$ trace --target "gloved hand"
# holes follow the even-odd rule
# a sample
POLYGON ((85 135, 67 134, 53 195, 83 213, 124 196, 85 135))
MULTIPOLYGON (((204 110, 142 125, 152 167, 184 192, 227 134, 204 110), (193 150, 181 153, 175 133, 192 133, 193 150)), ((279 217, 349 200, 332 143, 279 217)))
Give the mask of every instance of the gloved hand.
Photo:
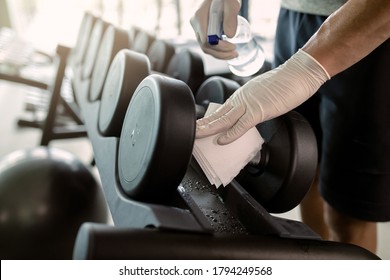
POLYGON ((218 139, 219 144, 227 144, 232 142, 247 132, 249 129, 262 122, 276 117, 288 112, 305 101, 317 91, 330 77, 326 70, 312 57, 303 50, 300 50, 282 65, 251 80, 235 92, 219 109, 209 116, 197 121, 196 137, 200 138, 219 133, 224 132, 218 139))
MULTIPOLYGON (((210 7, 212 0, 205 0, 201 5, 194 15, 190 20, 191 25, 195 32, 197 40, 200 46, 205 53, 213 56, 219 59, 225 59, 227 60, 232 59, 238 56, 237 52, 235 50, 235 45, 231 43, 224 40, 220 40, 218 44, 212 46, 208 44, 207 38, 207 34, 209 18, 209 13, 210 7)), ((237 18, 241 5, 241 0, 224 0, 224 14, 223 29, 226 36, 230 38, 234 36, 236 32, 237 26, 237 18)))

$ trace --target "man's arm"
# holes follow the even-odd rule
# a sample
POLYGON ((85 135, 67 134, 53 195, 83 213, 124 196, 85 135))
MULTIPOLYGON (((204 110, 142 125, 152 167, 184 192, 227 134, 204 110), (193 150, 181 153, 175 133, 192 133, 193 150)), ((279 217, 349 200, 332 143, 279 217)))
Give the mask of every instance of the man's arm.
POLYGON ((197 137, 203 137, 222 132, 224 133, 218 138, 218 143, 227 144, 242 136, 248 130, 259 123, 281 115, 293 109, 305 101, 318 90, 320 86, 331 77, 348 68, 363 58, 390 37, 390 0, 350 0, 330 16, 299 52, 295 54, 282 65, 251 80, 238 90, 214 113, 206 118, 197 121, 197 137))
POLYGON ((331 15, 327 19, 316 33, 311 38, 302 49, 314 57, 327 71, 331 77, 348 68, 366 56, 386 40, 390 37, 390 0, 350 0, 338 10, 331 15))

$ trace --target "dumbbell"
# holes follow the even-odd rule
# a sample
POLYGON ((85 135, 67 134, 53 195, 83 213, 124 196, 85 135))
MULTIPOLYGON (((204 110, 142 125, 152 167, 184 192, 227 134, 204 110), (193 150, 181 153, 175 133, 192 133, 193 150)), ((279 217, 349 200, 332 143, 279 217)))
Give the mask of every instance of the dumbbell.
MULTIPOLYGON (((117 227, 109 228, 100 225, 86 224, 80 229, 75 248, 75 258, 114 258, 119 259, 139 258, 139 254, 135 253, 134 244, 143 249, 149 239, 153 245, 167 244, 167 240, 176 240, 184 237, 183 242, 176 243, 176 257, 183 252, 190 252, 187 257, 207 257, 218 251, 213 257, 230 256, 237 258, 249 258, 245 254, 251 243, 260 244, 257 252, 266 252, 265 256, 259 254, 256 258, 271 255, 275 258, 283 258, 287 253, 292 258, 308 258, 308 251, 316 251, 311 257, 348 256, 358 258, 359 254, 355 247, 351 247, 356 254, 336 254, 348 252, 348 247, 343 246, 338 249, 330 244, 317 240, 296 239, 296 235, 288 235, 290 229, 294 227, 290 220, 279 224, 280 219, 272 217, 262 210, 241 188, 237 188, 237 182, 225 188, 241 191, 234 193, 246 199, 240 200, 247 202, 239 211, 243 213, 256 212, 251 222, 262 228, 270 224, 280 235, 274 236, 274 230, 267 234, 251 234, 226 232, 227 236, 211 230, 207 231, 207 219, 202 219, 205 214, 202 210, 203 201, 212 196, 209 201, 214 210, 215 202, 229 204, 216 195, 216 191, 203 193, 197 186, 202 186, 201 179, 190 182, 191 177, 199 174, 189 165, 195 133, 195 121, 194 98, 188 86, 181 81, 160 75, 153 74, 143 79, 135 90, 127 110, 120 138, 110 137, 98 137, 96 133, 91 133, 99 160, 104 187, 117 227), (210 252, 196 246, 189 250, 179 251, 196 240, 201 244, 208 243, 213 244, 218 243, 218 248, 211 248, 210 252), (180 194, 184 201, 180 204, 170 204, 173 191, 180 194), (178 232, 175 236, 164 236, 164 232, 178 232), (233 244, 228 253, 221 249, 233 244), (237 247, 242 254, 237 255, 237 247), (198 195, 196 200, 192 191, 198 195), (190 199, 185 199, 184 195, 188 195, 190 199), (184 175, 188 180, 182 180, 184 175), (193 172, 186 173, 186 169, 193 172)), ((262 160, 266 162, 263 173, 268 172, 272 176, 272 169, 265 169, 270 166, 270 158, 289 151, 293 145, 288 145, 287 149, 273 144, 287 135, 278 135, 291 125, 288 121, 302 121, 299 117, 289 113, 288 119, 279 118, 281 125, 273 120, 266 122, 268 127, 261 127, 263 136, 272 147, 262 160)), ((295 131, 295 137, 308 142, 305 147, 313 145, 309 137, 301 139, 297 129, 290 129, 289 135, 295 131)), ((96 112, 98 103, 89 103, 91 112, 96 112)), ((220 214, 227 216, 229 220, 235 218, 227 211, 220 214)), ((301 155, 303 151, 298 149, 289 154, 301 155)), ((310 158, 306 158, 309 164, 315 165, 310 158)), ((146 253, 145 257, 156 258, 146 253)), ((306 171, 294 169, 297 173, 306 171)), ((163 252, 159 257, 164 258, 163 252)))
POLYGON ((97 19, 95 16, 90 13, 86 12, 83 17, 82 20, 79 30, 77 39, 76 40, 75 49, 73 50, 72 59, 72 65, 75 66, 82 64, 84 61, 84 59, 88 45, 89 39, 91 35, 93 28, 94 25, 97 19))
POLYGON ((259 161, 248 164, 238 175, 235 179, 270 213, 284 213, 296 207, 303 199, 310 187, 316 171, 317 163, 317 147, 315 135, 310 125, 304 117, 295 111, 293 111, 274 119, 262 123, 257 126, 258 131, 265 141, 262 147, 259 161))
POLYGON ((134 43, 132 49, 133 50, 140 53, 147 54, 148 51, 153 42, 156 40, 156 37, 143 30, 139 29, 136 33, 134 39, 134 43))
MULTIPOLYGON (((104 134, 112 134, 109 132, 113 129, 113 134, 118 135, 120 131, 123 118, 126 107, 129 102, 133 92, 143 78, 150 74, 151 71, 162 71, 166 69, 168 62, 174 54, 175 50, 173 46, 161 40, 155 40, 149 50, 147 56, 135 52, 131 53, 122 52, 112 64, 112 69, 106 81, 107 84, 106 91, 108 91, 103 98, 103 103, 99 118, 100 122, 99 129, 104 134), (121 117, 116 117, 118 115, 121 117)), ((94 80, 92 80, 91 94, 92 100, 96 100, 100 99, 100 94, 94 94, 94 92, 100 93, 102 91, 94 91, 94 80)), ((110 40, 105 43, 103 39, 102 46, 106 44, 110 46, 114 45, 116 41, 110 40)), ((99 78, 96 83, 102 84, 101 79, 99 74, 99 78)), ((101 70, 97 70, 98 73, 103 72, 105 68, 101 70)), ((113 52, 108 55, 112 56, 113 52)), ((108 68, 107 64, 103 65, 108 68)))
POLYGON ((107 73, 112 62, 115 56, 120 50, 124 49, 128 49, 130 46, 129 31, 110 25, 106 30, 101 40, 100 45, 92 75, 91 81, 91 85, 89 93, 89 101, 95 101, 100 99, 102 92, 107 73))
MULTIPOLYGON (((149 58, 145 55, 131 50, 121 50, 114 59, 108 72, 102 95, 98 123, 98 128, 102 135, 119 137, 124 117, 127 107, 138 84, 146 77, 152 73, 150 62, 149 58)), ((193 79, 197 80, 196 74, 200 71, 194 64, 191 59, 195 56, 185 54, 185 51, 181 51, 179 56, 186 56, 187 60, 182 61, 183 65, 181 67, 182 73, 187 73, 179 78, 187 84, 192 84, 193 79)), ((200 66, 203 71, 203 65, 200 66)), ((198 65, 199 62, 194 63, 198 65)))
POLYGON ((110 24, 102 19, 98 18, 95 23, 89 41, 85 59, 83 66, 81 70, 81 76, 82 80, 88 79, 91 78, 95 63, 98 51, 103 34, 110 24))
MULTIPOLYGON (((295 207, 304 197, 313 178, 317 156, 316 143, 310 127, 305 120, 295 113, 291 113, 279 118, 264 123, 258 126, 260 133, 265 140, 262 150, 261 162, 256 166, 248 166, 237 176, 237 181, 241 184, 270 212, 278 213, 287 211, 295 207)), ((113 63, 108 75, 101 102, 98 127, 103 135, 120 137, 123 121, 128 104, 136 87, 143 79, 151 73, 147 56, 123 49, 113 63)), ((207 104, 212 97, 214 102, 223 101, 239 87, 237 83, 224 78, 215 77, 205 81, 196 94, 196 104, 207 104)))
POLYGON ((151 45, 147 53, 147 57, 149 58, 151 65, 151 69, 154 71, 162 73, 166 73, 167 68, 170 61, 174 55, 175 53, 175 47, 171 44, 163 40, 157 39, 151 44, 151 45))
MULTIPOLYGON (((258 131, 265 141, 262 147, 260 155, 260 161, 253 161, 244 168, 236 178, 236 179, 268 212, 275 213, 281 213, 289 211, 299 204, 307 192, 310 186, 315 174, 317 160, 317 148, 315 136, 308 122, 299 114, 293 111, 285 115, 263 123, 257 126, 258 131)), ((195 99, 197 104, 208 106, 209 102, 213 102, 222 104, 239 86, 236 82, 220 77, 214 77, 205 81, 197 93, 195 99)))
MULTIPOLYGON (((187 147, 192 147, 194 139, 189 137, 190 133, 187 127, 192 127, 195 121, 189 116, 181 117, 175 121, 158 122, 158 127, 152 126, 166 136, 159 145, 138 135, 148 129, 137 126, 137 114, 142 115, 138 118, 149 120, 154 119, 153 113, 148 111, 153 105, 156 97, 170 91, 170 100, 168 97, 165 102, 158 103, 173 115, 184 108, 190 111, 189 104, 188 108, 173 104, 175 94, 180 95, 181 90, 187 95, 192 92, 184 87, 174 86, 176 80, 153 76, 147 82, 142 81, 134 93, 138 95, 145 92, 154 97, 147 101, 134 103, 128 107, 122 128, 119 151, 118 168, 121 184, 127 194, 136 199, 146 199, 146 197, 160 196, 177 188, 181 176, 177 175, 176 180, 170 184, 163 183, 169 176, 165 177, 171 162, 181 162, 177 166, 186 167, 189 160, 187 147), (138 169, 133 166, 143 167, 150 166, 144 176, 148 178, 153 178, 153 183, 141 183, 134 179, 128 178, 144 178, 133 175, 124 175, 131 170, 138 169), (163 148, 172 141, 176 146, 185 149, 175 153, 171 150, 163 148), (133 141, 138 138, 148 147, 143 149, 133 146, 133 141), (168 79, 170 87, 163 83, 164 79, 168 79), (138 107, 139 113, 134 107, 138 107), (155 161, 155 157, 160 159, 155 161)), ((265 141, 261 150, 260 162, 247 165, 236 178, 236 181, 242 185, 267 211, 274 213, 287 212, 299 204, 308 190, 314 177, 317 160, 317 149, 315 137, 309 124, 301 115, 295 112, 290 113, 258 125, 258 129, 265 141)))
POLYGON ((196 109, 196 113, 197 119, 203 117, 207 109, 210 102, 215 103, 221 104, 225 102, 240 86, 240 84, 233 80, 218 76, 212 76, 204 81, 199 88, 195 95, 196 109))
POLYGON ((91 171, 74 155, 61 149, 44 147, 40 146, 30 149, 15 151, 0 159, 0 211, 2 215, 2 221, 0 225, 0 259, 71 259, 72 251, 78 229, 83 222, 92 221, 99 223, 106 223, 108 210, 101 188, 91 171))
POLYGON ((127 196, 140 201, 153 201, 157 199, 161 201, 165 197, 169 197, 177 188, 184 176, 191 158, 195 134, 195 113, 194 98, 190 88, 182 81, 161 75, 153 74, 143 79, 134 92, 126 112, 121 131, 118 150, 117 172, 122 190, 127 196))
POLYGON ((130 48, 131 49, 133 49, 135 39, 137 35, 141 30, 139 27, 135 26, 131 26, 129 29, 129 36, 131 43, 132 41, 130 48))
POLYGON ((98 119, 98 128, 101 134, 105 136, 112 136, 119 137, 122 127, 123 120, 128 106, 135 90, 141 81, 150 74, 150 63, 146 55, 129 50, 122 50, 118 52, 110 66, 104 86, 101 101, 98 119))
POLYGON ((165 73, 169 76, 175 78, 179 80, 185 81, 194 93, 198 90, 200 86, 205 79, 204 65, 203 62, 202 57, 198 54, 186 48, 184 48, 177 51, 177 53, 173 56, 168 65, 165 73))
MULTIPOLYGON (((279 118, 263 123, 257 127, 265 140, 262 150, 261 162, 256 166, 248 166, 237 176, 237 181, 241 184, 270 212, 278 213, 287 211, 295 207, 300 202, 307 191, 313 178, 316 164, 316 143, 310 127, 305 120, 295 113, 291 113, 279 118)), ((121 135, 123 119, 129 102, 134 91, 131 87, 135 87, 151 72, 147 57, 130 51, 121 51, 117 61, 113 62, 111 74, 109 73, 102 98, 99 117, 99 128, 103 135, 119 137, 121 135)), ((236 82, 223 78, 214 77, 206 80, 196 94, 196 103, 201 104, 207 104, 210 99, 214 102, 223 101, 235 91, 239 86, 236 82)))

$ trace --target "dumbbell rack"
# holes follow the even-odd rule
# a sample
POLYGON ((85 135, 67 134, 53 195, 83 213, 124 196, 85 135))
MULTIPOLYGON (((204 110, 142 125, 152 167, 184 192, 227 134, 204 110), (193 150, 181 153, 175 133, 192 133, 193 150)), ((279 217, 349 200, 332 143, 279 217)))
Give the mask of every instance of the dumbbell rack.
POLYGON ((97 127, 100 101, 89 102, 87 96, 79 93, 88 92, 90 80, 80 82, 77 98, 86 124, 88 136, 91 141, 105 196, 111 212, 115 226, 111 226, 86 223, 80 229, 75 245, 74 258, 79 259, 374 259, 378 257, 360 247, 322 240, 303 223, 272 216, 235 180, 225 188, 216 189, 210 185, 197 163, 192 160, 181 183, 177 188, 177 192, 163 202, 149 201, 137 201, 130 198, 123 192, 116 174, 119 138, 101 136, 97 127))

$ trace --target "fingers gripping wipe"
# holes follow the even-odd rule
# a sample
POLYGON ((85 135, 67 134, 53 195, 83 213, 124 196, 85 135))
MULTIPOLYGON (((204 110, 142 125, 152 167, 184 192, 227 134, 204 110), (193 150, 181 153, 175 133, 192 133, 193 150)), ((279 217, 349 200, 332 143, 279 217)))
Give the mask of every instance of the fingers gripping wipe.
POLYGON ((297 53, 282 65, 251 80, 235 92, 216 113, 204 119, 198 120, 197 125, 197 137, 200 138, 225 131, 218 139, 218 144, 228 144, 240 137, 251 128, 264 121, 269 120, 286 113, 293 109, 305 101, 315 93, 323 83, 325 83, 330 77, 324 68, 312 57, 301 49, 297 53))
MULTIPOLYGON (((264 141, 258 132, 256 128, 253 128, 238 141, 236 141, 230 145, 223 146, 215 144, 215 138, 218 136, 212 136, 196 140, 194 145, 193 154, 196 160, 204 172, 210 183, 215 185, 218 188, 221 184, 225 186, 230 183, 233 179, 248 162, 253 159, 255 155, 259 152, 264 141)), ((210 103, 208 110, 205 113, 208 114, 217 108, 220 104, 210 103)))
POLYGON ((202 138, 211 135, 221 132, 229 128, 230 120, 228 115, 233 108, 233 107, 228 104, 227 106, 224 106, 212 114, 207 118, 202 119, 198 121, 197 126, 197 132, 198 138, 202 138))

